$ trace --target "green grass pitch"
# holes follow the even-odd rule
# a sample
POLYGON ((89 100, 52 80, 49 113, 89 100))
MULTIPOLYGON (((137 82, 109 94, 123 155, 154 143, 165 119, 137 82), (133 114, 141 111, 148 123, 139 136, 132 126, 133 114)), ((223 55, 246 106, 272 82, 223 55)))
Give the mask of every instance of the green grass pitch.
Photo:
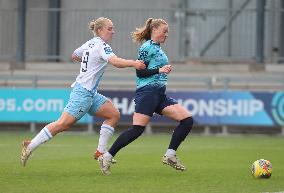
MULTIPOLYGON (((106 193, 207 193, 249 193, 272 192, 284 192, 284 137, 266 136, 229 136, 225 137, 217 136, 191 136, 183 143, 178 152, 178 156, 187 167, 187 171, 183 172, 177 171, 161 163, 161 158, 167 147, 171 135, 163 135, 143 136, 119 152, 116 157, 118 163, 111 168, 112 174, 108 176, 103 176, 96 161, 91 158, 96 147, 98 139, 98 135, 74 134, 60 134, 53 139, 36 150, 24 169, 20 164, 19 158, 20 152, 20 144, 23 139, 33 137, 31 133, 12 133, 0 132, 0 193, 7 193, 78 193, 89 193, 93 192, 106 193), (253 161, 261 158, 268 159, 273 163, 273 173, 271 179, 254 179, 250 173, 250 167, 253 161)), ((118 137, 114 135, 113 140, 118 137)))

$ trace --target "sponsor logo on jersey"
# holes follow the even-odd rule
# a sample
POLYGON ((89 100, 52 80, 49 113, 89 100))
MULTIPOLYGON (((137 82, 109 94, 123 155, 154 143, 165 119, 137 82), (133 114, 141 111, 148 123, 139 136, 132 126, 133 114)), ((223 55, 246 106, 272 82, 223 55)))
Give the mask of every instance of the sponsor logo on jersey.
POLYGON ((112 52, 112 51, 111 47, 104 47, 104 50, 106 54, 111 54, 112 52))

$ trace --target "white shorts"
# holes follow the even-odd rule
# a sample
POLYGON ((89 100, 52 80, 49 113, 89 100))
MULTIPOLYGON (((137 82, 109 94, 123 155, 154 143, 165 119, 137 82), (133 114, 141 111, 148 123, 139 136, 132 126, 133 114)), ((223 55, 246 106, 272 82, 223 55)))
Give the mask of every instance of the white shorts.
POLYGON ((95 91, 90 91, 82 87, 80 84, 76 83, 71 92, 70 97, 68 103, 64 109, 64 111, 70 114, 76 118, 78 120, 82 118, 86 113, 90 114, 92 116, 96 113, 103 104, 107 101, 106 97, 100 94, 95 91))

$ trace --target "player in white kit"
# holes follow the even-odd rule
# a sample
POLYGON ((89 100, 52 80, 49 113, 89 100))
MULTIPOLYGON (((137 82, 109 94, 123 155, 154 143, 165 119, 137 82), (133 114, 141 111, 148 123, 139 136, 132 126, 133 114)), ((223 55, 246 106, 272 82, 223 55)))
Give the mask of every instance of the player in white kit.
POLYGON ((73 88, 71 92, 69 100, 61 116, 58 120, 48 124, 31 140, 27 140, 23 141, 22 146, 21 162, 24 167, 28 159, 32 152, 41 144, 50 140, 57 134, 68 129, 87 113, 93 116, 97 116, 105 119, 101 127, 98 147, 93 157, 97 159, 100 155, 106 151, 108 141, 114 133, 114 128, 119 120, 120 114, 111 101, 104 96, 98 93, 97 90, 98 86, 107 65, 109 63, 118 68, 131 67, 138 69, 143 69, 147 66, 141 61, 128 60, 117 57, 112 51, 111 47, 107 43, 112 37, 114 33, 114 29, 112 21, 107 18, 101 17, 90 22, 89 27, 94 33, 95 37, 85 43, 80 47, 76 49, 72 55, 72 60, 75 61, 81 62, 80 74, 77 76, 76 80, 72 85, 73 88))

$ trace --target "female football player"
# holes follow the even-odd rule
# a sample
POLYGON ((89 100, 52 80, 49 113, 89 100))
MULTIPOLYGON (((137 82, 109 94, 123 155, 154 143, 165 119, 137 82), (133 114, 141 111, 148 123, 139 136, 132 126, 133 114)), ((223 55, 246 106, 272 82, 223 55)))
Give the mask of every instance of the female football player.
POLYGON ((135 95, 135 111, 133 117, 133 128, 126 131, 121 134, 114 143, 108 152, 99 157, 100 166, 103 173, 107 175, 110 174, 110 167, 112 159, 120 149, 127 145, 139 137, 143 132, 146 126, 149 122, 154 113, 166 116, 174 120, 179 122, 172 135, 172 137, 168 147, 162 159, 162 163, 169 165, 177 170, 185 171, 186 167, 177 159, 176 154, 177 149, 181 143, 186 137, 192 128, 193 120, 190 113, 175 100, 166 95, 167 74, 171 73, 172 67, 169 63, 168 59, 161 46, 166 40, 168 36, 168 24, 162 19, 155 19, 149 18, 143 27, 137 29, 132 34, 134 42, 142 43, 145 39, 145 41, 141 46, 139 50, 138 59, 143 60, 147 67, 146 69, 136 71, 137 73, 136 81, 137 87, 135 95))
POLYGON ((73 89, 72 89, 68 103, 59 119, 45 126, 31 141, 27 140, 23 141, 22 146, 21 162, 24 167, 28 159, 32 152, 41 144, 52 139, 58 133, 67 130, 83 116, 87 113, 93 116, 97 116, 105 119, 100 130, 100 136, 97 150, 94 157, 96 158, 106 151, 106 146, 108 141, 111 137, 113 135, 114 129, 120 117, 120 113, 106 97, 98 93, 97 90, 99 83, 107 66, 107 62, 118 68, 133 67, 139 70, 146 68, 143 61, 135 60, 137 61, 123 59, 116 56, 107 42, 111 40, 114 33, 114 27, 112 21, 106 18, 101 17, 96 20, 94 20, 89 23, 89 29, 93 32, 95 37, 85 43, 74 51, 72 55, 72 60, 81 62, 80 72, 75 81, 72 85, 73 89))

